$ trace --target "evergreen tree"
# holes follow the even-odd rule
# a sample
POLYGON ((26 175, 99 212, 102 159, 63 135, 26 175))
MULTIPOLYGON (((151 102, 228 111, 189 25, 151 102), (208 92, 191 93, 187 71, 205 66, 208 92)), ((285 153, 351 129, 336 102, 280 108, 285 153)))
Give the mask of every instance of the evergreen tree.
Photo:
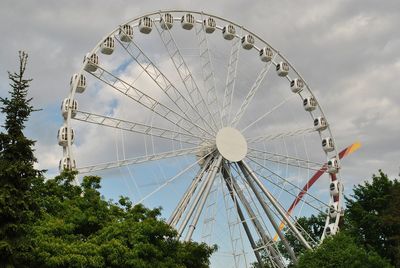
POLYGON ((8 73, 11 88, 9 98, 0 98, 0 110, 6 117, 3 127, 5 132, 0 134, 0 246, 0 266, 18 266, 17 260, 19 255, 26 251, 20 247, 28 246, 23 241, 28 230, 29 225, 38 210, 31 191, 33 181, 42 173, 34 169, 33 165, 36 160, 34 156, 33 149, 34 142, 24 136, 23 130, 30 115, 34 110, 33 106, 30 104, 32 99, 27 97, 28 93, 29 83, 33 80, 24 78, 28 56, 27 53, 19 51, 19 71, 12 73, 8 73))

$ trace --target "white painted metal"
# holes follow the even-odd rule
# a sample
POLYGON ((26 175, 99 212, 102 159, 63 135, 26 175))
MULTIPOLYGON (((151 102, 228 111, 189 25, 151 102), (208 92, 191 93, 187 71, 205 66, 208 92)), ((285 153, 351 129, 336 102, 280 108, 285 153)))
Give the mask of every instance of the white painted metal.
POLYGON ((226 159, 232 162, 236 162, 244 159, 247 153, 247 143, 243 135, 237 130, 233 128, 229 127, 224 127, 218 131, 216 138, 216 146, 220 154, 226 159))

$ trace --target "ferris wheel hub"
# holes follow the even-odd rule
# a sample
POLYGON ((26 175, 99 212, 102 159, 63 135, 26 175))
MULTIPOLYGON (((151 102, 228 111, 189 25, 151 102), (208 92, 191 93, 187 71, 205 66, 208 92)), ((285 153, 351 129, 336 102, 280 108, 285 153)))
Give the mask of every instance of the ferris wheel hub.
POLYGON ((244 137, 239 130, 231 127, 224 127, 217 132, 216 139, 216 146, 220 154, 226 159, 233 162, 237 162, 243 160, 247 153, 247 143, 244 137))

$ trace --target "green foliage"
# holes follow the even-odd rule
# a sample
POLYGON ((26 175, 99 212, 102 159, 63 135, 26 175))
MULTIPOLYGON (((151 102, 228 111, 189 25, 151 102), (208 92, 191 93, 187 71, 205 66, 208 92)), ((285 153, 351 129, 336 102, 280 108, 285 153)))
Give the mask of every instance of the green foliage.
POLYGON ((30 104, 31 100, 27 98, 29 83, 31 79, 24 79, 28 55, 24 52, 19 52, 19 72, 9 73, 11 90, 9 92, 11 98, 0 98, 0 110, 6 117, 4 127, 6 133, 0 133, 0 245, 0 265, 18 265, 17 259, 25 247, 25 239, 29 225, 37 215, 39 211, 31 191, 33 181, 40 177, 41 173, 33 168, 33 165, 36 160, 33 153, 33 149, 34 141, 28 139, 23 135, 24 124, 34 110, 30 104))
POLYGON ((132 206, 128 198, 120 198, 118 205, 102 199, 98 190, 100 186, 100 178, 92 176, 83 178, 82 188, 71 185, 74 173, 64 172, 53 180, 47 180, 40 189, 40 199, 43 217, 34 224, 31 240, 33 256, 29 263, 37 267, 208 267, 210 256, 217 248, 191 242, 182 243, 178 241, 176 231, 159 219, 160 209, 149 210, 141 205, 132 206))
POLYGON ((347 235, 344 231, 334 236, 326 238, 320 246, 314 250, 305 252, 299 259, 297 268, 321 268, 325 267, 338 268, 344 267, 353 268, 381 268, 392 267, 389 262, 381 257, 375 251, 368 251, 358 245, 351 236, 347 235))
POLYGON ((400 182, 396 180, 391 180, 380 170, 378 175, 373 175, 372 179, 372 183, 367 182, 363 185, 359 185, 354 188, 354 192, 351 199, 346 198, 347 207, 346 214, 346 227, 351 235, 355 237, 357 241, 368 249, 372 249, 382 256, 389 259, 393 265, 400 268, 400 182))

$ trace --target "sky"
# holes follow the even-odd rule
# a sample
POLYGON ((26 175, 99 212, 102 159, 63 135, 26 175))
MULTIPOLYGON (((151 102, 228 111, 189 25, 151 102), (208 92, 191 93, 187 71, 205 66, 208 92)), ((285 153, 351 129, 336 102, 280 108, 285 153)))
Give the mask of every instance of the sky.
MULTIPOLYGON (((7 71, 16 71, 18 50, 26 50, 29 55, 27 75, 33 78, 30 89, 33 105, 42 110, 33 114, 26 130, 26 134, 37 141, 35 148, 40 168, 49 170, 49 176, 56 174, 58 162, 62 155, 61 148, 57 145, 56 134, 62 123, 59 108, 61 101, 68 95, 70 76, 81 67, 83 55, 92 49, 105 35, 124 22, 151 11, 174 8, 178 9, 202 11, 226 18, 246 27, 280 51, 306 80, 324 111, 335 139, 338 149, 344 148, 356 141, 361 141, 362 148, 342 162, 341 175, 347 190, 369 178, 380 169, 393 178, 398 176, 400 164, 399 138, 400 134, 400 92, 397 81, 400 70, 400 35, 398 29, 400 22, 400 3, 396 0, 375 1, 371 0, 357 0, 315 1, 309 0, 287 1, 268 1, 264 0, 244 1, 239 0, 231 1, 103 1, 16 1, 2 0, 0 4, 0 30, 2 37, 0 55, 0 96, 6 96, 8 89, 7 71)), ((126 100, 115 102, 114 95, 106 96, 90 93, 86 100, 87 106, 98 112, 132 115, 126 100)), ((82 139, 76 142, 81 149, 81 158, 95 158, 94 153, 102 143, 102 154, 119 145, 110 141, 104 142, 94 129, 83 128, 82 139)), ((131 146, 147 151, 147 142, 129 140, 131 146)), ((165 55, 154 54, 155 59, 162 65, 165 55)), ((118 64, 130 64, 122 58, 115 56, 118 64)), ((134 75, 137 70, 133 69, 125 71, 124 76, 134 75)), ((107 138, 117 134, 107 131, 107 138)), ((118 151, 121 156, 130 153, 118 151)), ((144 169, 135 173, 140 176, 144 169)), ((170 175, 166 169, 165 178, 170 175)), ((134 115, 139 116, 140 112, 136 111, 134 115)), ((110 60, 109 65, 117 63, 110 60)), ((183 48, 190 47, 189 42, 183 48)))

